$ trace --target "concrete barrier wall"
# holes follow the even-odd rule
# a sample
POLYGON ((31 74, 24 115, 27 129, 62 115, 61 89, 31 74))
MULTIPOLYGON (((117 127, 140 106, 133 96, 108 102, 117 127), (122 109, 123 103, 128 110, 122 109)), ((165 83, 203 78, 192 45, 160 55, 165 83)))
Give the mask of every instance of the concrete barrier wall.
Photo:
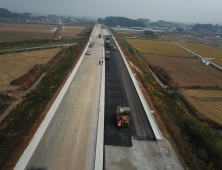
MULTIPOLYGON (((94 169, 97 170, 103 170, 103 156, 104 150, 103 152, 104 146, 104 118, 105 100, 105 69, 104 50, 104 46, 103 49, 102 59, 104 62, 104 64, 102 66, 102 73, 101 84, 100 89, 101 87, 100 98, 99 114, 98 116, 99 120, 98 121, 97 135, 96 150, 95 166, 94 169)), ((103 37, 102 38, 102 42, 104 42, 103 37)))
POLYGON ((134 76, 132 71, 123 53, 114 37, 113 38, 114 40, 117 45, 118 48, 120 52, 122 57, 123 57, 124 62, 127 68, 134 85, 138 94, 144 109, 146 113, 147 117, 149 121, 155 136, 157 140, 164 140, 164 139, 154 118, 149 107, 143 94, 139 86, 137 81, 134 76))
POLYGON ((91 37, 90 40, 87 45, 79 60, 62 89, 51 107, 47 114, 45 118, 38 129, 33 138, 26 149, 16 165, 14 169, 15 170, 24 170, 28 163, 35 150, 39 143, 47 128, 53 117, 63 98, 72 81, 75 76, 78 69, 85 55, 85 53, 91 40, 91 37))

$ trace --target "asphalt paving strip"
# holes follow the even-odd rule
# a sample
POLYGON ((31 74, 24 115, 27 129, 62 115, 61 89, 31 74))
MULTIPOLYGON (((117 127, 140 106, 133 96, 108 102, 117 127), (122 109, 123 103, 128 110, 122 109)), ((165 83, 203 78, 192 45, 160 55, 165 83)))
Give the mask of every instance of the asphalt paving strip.
MULTIPOLYGON (((153 132, 145 112, 138 95, 132 81, 124 62, 120 53, 118 49, 114 52, 112 47, 105 47, 105 51, 110 51, 110 59, 105 62, 106 66, 105 73, 106 77, 105 78, 105 105, 104 138, 104 144, 106 145, 121 146, 132 147, 132 143, 131 138, 139 140, 155 141, 156 140, 153 132), (117 106, 129 106, 131 110, 130 115, 130 124, 128 128, 118 128, 116 121, 116 110, 117 106)), ((112 46, 115 43, 111 36, 109 36, 111 41, 110 40, 112 46)))

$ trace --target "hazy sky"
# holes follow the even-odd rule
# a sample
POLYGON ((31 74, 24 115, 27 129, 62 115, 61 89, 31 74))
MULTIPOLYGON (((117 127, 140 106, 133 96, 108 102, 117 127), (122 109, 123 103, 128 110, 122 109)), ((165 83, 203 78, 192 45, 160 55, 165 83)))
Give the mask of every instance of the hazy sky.
POLYGON ((147 18, 153 21, 162 20, 178 22, 195 23, 209 23, 222 22, 222 0, 0 0, 0 8, 6 8, 11 11, 22 12, 40 13, 49 14, 63 15, 82 16, 103 17, 110 16, 122 16, 134 19, 141 18, 147 18))

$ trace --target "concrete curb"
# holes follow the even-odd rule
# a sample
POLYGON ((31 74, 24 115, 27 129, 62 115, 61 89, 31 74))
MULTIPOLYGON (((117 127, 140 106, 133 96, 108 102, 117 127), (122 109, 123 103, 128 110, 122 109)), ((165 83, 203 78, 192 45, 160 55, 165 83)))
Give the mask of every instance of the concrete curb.
POLYGON ((26 149, 23 154, 20 158, 15 167, 14 170, 24 170, 26 167, 30 159, 38 145, 47 128, 53 117, 63 98, 72 81, 75 76, 85 55, 85 53, 91 40, 91 37, 90 40, 87 45, 79 60, 70 76, 57 97, 47 114, 45 118, 38 129, 33 138, 26 149))
POLYGON ((122 57, 123 57, 124 62, 127 68, 134 85, 138 94, 144 109, 146 113, 147 117, 149 121, 153 131, 156 138, 156 140, 164 140, 164 139, 154 118, 149 107, 143 94, 139 86, 137 81, 134 76, 127 61, 126 60, 124 55, 117 42, 113 36, 112 36, 114 40, 117 45, 122 57))
MULTIPOLYGON (((105 68, 104 51, 104 46, 103 48, 103 56, 104 64, 102 66, 102 71, 101 88, 100 99, 99 116, 98 122, 97 135, 96 152, 95 165, 94 169, 97 170, 103 170, 103 157, 104 139, 104 118, 105 100, 105 68)), ((103 36, 102 38, 102 43, 103 41, 103 36)))

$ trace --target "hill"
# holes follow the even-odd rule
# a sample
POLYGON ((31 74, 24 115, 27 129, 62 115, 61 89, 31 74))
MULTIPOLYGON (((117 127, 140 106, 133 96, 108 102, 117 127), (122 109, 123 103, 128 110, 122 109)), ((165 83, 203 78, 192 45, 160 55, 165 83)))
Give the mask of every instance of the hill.
POLYGON ((145 25, 145 23, 141 21, 137 20, 135 20, 123 17, 106 17, 104 20, 100 18, 98 18, 98 23, 104 24, 108 26, 115 27, 118 25, 120 25, 122 27, 144 27, 145 25))

